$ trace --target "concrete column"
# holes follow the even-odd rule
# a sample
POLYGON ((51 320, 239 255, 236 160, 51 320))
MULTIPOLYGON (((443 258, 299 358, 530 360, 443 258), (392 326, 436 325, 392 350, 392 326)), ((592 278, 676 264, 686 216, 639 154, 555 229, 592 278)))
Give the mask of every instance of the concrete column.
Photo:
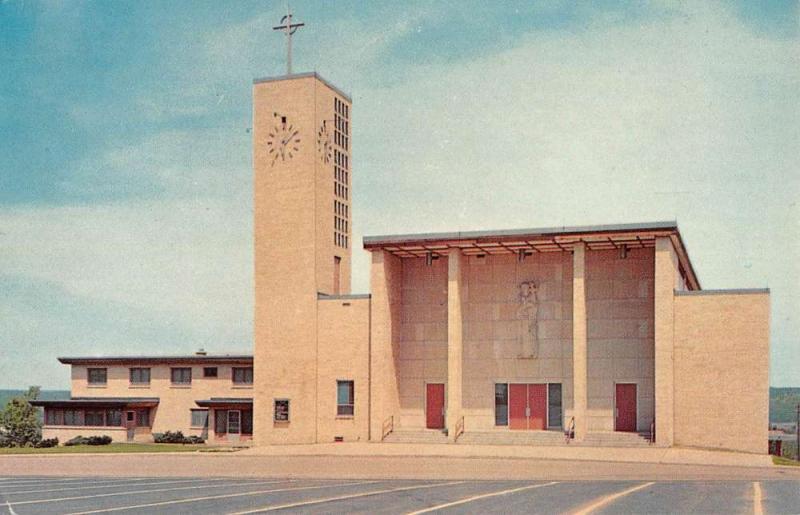
POLYGON ((462 414, 463 362, 463 329, 462 306, 463 282, 463 257, 460 249, 451 249, 448 258, 448 381, 446 389, 446 425, 448 429, 448 437, 450 441, 455 441, 456 426, 462 414))
POLYGON ((674 290, 676 285, 677 259, 671 239, 667 237, 656 238, 655 260, 654 301, 654 331, 655 397, 656 445, 666 447, 672 446, 674 441, 674 290))
POLYGON ((586 297, 586 262, 585 258, 586 248, 584 242, 574 244, 573 250, 573 397, 573 409, 575 420, 575 441, 584 441, 588 428, 587 402, 588 397, 587 380, 587 320, 586 297))

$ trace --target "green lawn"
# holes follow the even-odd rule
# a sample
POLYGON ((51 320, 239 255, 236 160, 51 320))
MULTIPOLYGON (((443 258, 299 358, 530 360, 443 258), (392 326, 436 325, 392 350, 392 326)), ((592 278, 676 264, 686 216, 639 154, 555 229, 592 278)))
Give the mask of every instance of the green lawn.
POLYGON ((0 455, 7 454, 52 454, 95 453, 133 453, 156 452, 191 452, 207 448, 203 444, 195 445, 171 444, 140 444, 112 443, 112 444, 97 446, 82 445, 74 446, 63 446, 48 448, 0 448, 0 455))
POLYGON ((785 457, 773 456, 773 462, 775 465, 794 466, 800 466, 800 462, 785 457))

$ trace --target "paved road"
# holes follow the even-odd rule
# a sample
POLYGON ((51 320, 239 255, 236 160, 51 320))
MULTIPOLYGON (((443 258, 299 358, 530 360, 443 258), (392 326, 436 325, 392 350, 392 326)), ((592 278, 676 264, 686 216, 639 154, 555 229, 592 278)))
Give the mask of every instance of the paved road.
POLYGON ((62 513, 257 513, 275 511, 294 513, 573 513, 730 513, 781 514, 800 513, 800 480, 725 481, 566 481, 384 480, 191 478, 143 477, 90 477, 2 476, 0 480, 0 513, 17 514, 62 513))

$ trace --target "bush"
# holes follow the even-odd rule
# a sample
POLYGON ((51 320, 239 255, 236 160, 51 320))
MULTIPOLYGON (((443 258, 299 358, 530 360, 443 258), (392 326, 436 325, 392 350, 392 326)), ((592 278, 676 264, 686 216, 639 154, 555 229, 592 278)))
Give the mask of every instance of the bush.
POLYGON ((58 438, 51 438, 49 439, 43 439, 38 442, 34 445, 34 447, 39 448, 47 448, 54 447, 58 446, 59 442, 58 438))
POLYGON ((206 442, 202 437, 196 436, 186 436, 180 431, 167 431, 164 433, 153 433, 155 443, 187 444, 202 444, 206 442))
POLYGON ((30 387, 27 393, 22 396, 12 398, 0 412, 0 447, 31 447, 41 440, 41 425, 38 408, 31 406, 29 402, 38 398, 40 391, 38 387, 30 387))
POLYGON ((75 437, 64 443, 65 446, 84 445, 94 445, 92 446, 107 445, 112 442, 112 438, 108 435, 84 437, 80 435, 75 437))

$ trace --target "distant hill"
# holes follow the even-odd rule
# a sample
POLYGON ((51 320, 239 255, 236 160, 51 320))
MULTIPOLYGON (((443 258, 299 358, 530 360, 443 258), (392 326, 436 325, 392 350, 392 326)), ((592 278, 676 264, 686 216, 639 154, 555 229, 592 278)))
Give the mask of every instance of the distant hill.
POLYGON ((770 388, 770 414, 769 416, 770 422, 776 423, 785 422, 796 422, 796 407, 800 402, 800 387, 785 387, 783 388, 770 388))
MULTIPOLYGON (((41 390, 39 398, 46 400, 67 399, 70 399, 70 392, 65 390, 41 390)), ((4 408, 7 403, 11 398, 25 394, 28 390, 0 390, 0 409, 4 408)))

